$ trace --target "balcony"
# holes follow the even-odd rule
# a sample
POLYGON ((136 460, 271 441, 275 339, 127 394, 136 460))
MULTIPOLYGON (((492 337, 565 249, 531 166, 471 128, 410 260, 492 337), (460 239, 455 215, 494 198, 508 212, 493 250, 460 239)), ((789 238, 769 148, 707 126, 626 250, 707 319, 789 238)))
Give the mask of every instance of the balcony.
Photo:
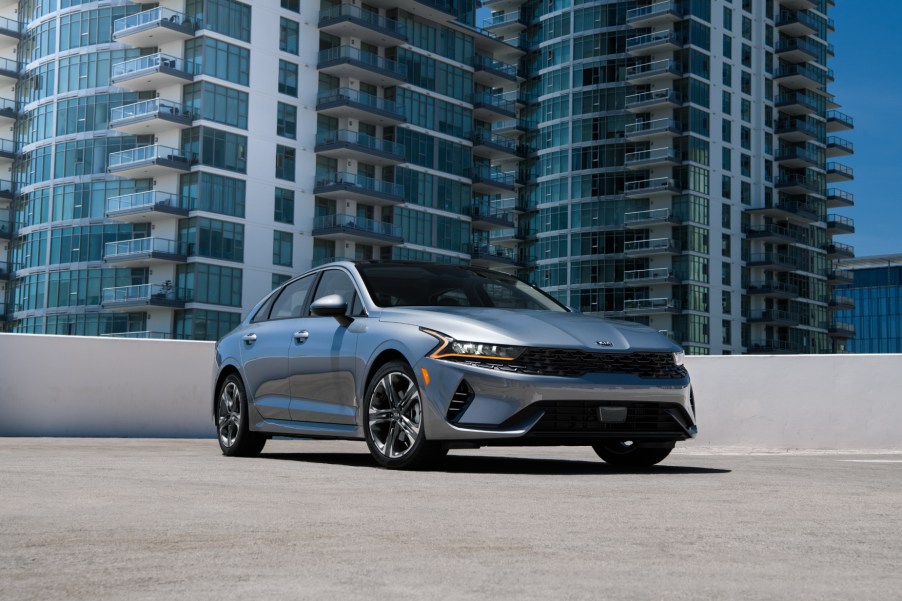
POLYGON ((659 225, 679 225, 683 221, 672 214, 671 209, 667 208, 656 209, 634 212, 629 212, 624 215, 624 229, 643 229, 659 225))
POLYGON ((787 142, 798 143, 818 140, 822 134, 823 124, 820 127, 804 118, 782 118, 777 121, 775 125, 775 134, 782 140, 787 142))
POLYGON ((488 31, 493 35, 505 38, 516 35, 526 29, 526 15, 517 10, 515 11, 495 13, 482 21, 482 28, 488 31))
POLYGON ((109 173, 130 178, 150 178, 168 174, 184 173, 190 171, 194 156, 179 149, 158 145, 151 145, 113 153, 109 154, 109 173))
POLYGON ((476 204, 470 207, 469 214, 472 220, 471 225, 472 229, 476 230, 489 231, 509 229, 515 226, 514 222, 510 213, 492 206, 487 206, 476 204))
POLYGON ((381 180, 355 173, 340 171, 317 178, 313 193, 320 196, 339 200, 348 199, 372 205, 383 206, 395 205, 404 201, 404 186, 389 181, 381 180))
POLYGON ((825 105, 823 97, 805 92, 793 92, 779 95, 775 98, 775 105, 781 113, 795 116, 815 114, 825 111, 825 105))
POLYGON ((855 198, 854 194, 837 188, 830 188, 827 190, 826 203, 827 208, 838 208, 855 206, 855 198))
POLYGON ((816 19, 808 13, 801 11, 781 11, 777 16, 775 20, 776 27, 781 34, 793 37, 801 37, 815 35, 819 29, 819 25, 816 19))
POLYGON ((763 281, 752 282, 749 286, 747 293, 751 296, 760 296, 766 298, 791 300, 798 297, 800 292, 798 286, 777 280, 761 280, 763 281))
MULTIPOLYGON (((11 239, 12 231, 11 214, 9 208, 0 209, 0 239, 8 240, 11 239)), ((4 260, 0 265, 3 265, 4 260)))
POLYGON ((4 120, 8 122, 15 122, 19 115, 19 105, 15 100, 4 98, 0 98, 0 120, 4 120))
POLYGON ((775 187, 782 192, 789 194, 823 194, 823 186, 818 179, 796 174, 779 175, 775 180, 775 187))
MULTIPOLYGON (((785 8, 793 10, 801 10, 818 9, 818 0, 780 0, 780 5, 785 8)), ((833 0, 828 0, 829 4, 833 0)))
POLYGON ((780 85, 793 89, 799 89, 818 90, 827 85, 827 75, 825 71, 798 64, 787 64, 779 67, 776 71, 774 78, 780 85))
POLYGON ((136 103, 112 108, 110 115, 110 128, 134 135, 157 134, 173 129, 184 129, 191 126, 194 117, 185 105, 157 98, 136 103))
POLYGON ((404 243, 400 226, 345 214, 333 214, 318 217, 314 219, 312 235, 320 239, 352 241, 364 244, 387 245, 395 246, 404 243))
POLYGON ((782 60, 791 63, 804 63, 818 59, 819 53, 816 45, 812 42, 803 38, 784 38, 777 42, 775 49, 777 57, 782 60))
POLYGON ((826 112, 826 126, 827 132, 833 133, 843 131, 848 131, 854 129, 854 119, 848 115, 835 110, 831 110, 826 112))
POLYGON ((473 153, 478 156, 488 158, 492 160, 515 159, 525 157, 526 153, 524 148, 520 143, 513 139, 495 134, 490 131, 479 129, 475 129, 470 138, 473 143, 473 153))
POLYGON ((670 109, 680 107, 684 102, 680 94, 670 89, 661 89, 634 94, 626 96, 625 101, 625 107, 629 112, 636 113, 641 113, 656 109, 670 109))
POLYGON ((11 201, 14 196, 14 182, 10 180, 0 180, 0 201, 11 201))
POLYGON ((841 322, 831 322, 828 326, 828 334, 833 337, 840 338, 854 338, 856 335, 856 328, 854 324, 841 322))
POLYGON ((624 132, 625 138, 631 141, 651 140, 657 138, 673 138, 681 135, 682 131, 682 127, 676 120, 668 118, 659 119, 644 121, 638 121, 626 124, 624 132))
POLYGON ((765 309, 767 310, 753 311, 748 319, 748 323, 755 323, 779 327, 794 327, 799 325, 800 321, 798 315, 783 310, 775 309, 765 309))
POLYGON ((797 258, 783 253, 773 252, 764 252, 762 253, 755 253, 751 255, 747 265, 750 267, 761 267, 780 272, 785 272, 802 270, 801 261, 797 258))
POLYGON ((641 197, 667 196, 681 193, 681 189, 675 179, 666 177, 655 178, 630 182, 625 182, 623 194, 628 198, 641 197))
POLYGON ((107 218, 129 223, 155 223, 167 220, 183 218, 188 216, 188 211, 180 207, 177 195, 155 190, 147 191, 107 198, 106 213, 107 218))
POLYGON ((186 62, 182 59, 160 53, 140 57, 112 65, 111 84, 125 87, 134 91, 151 91, 170 86, 190 83, 194 80, 195 64, 186 62))
POLYGON ((855 255, 853 246, 846 244, 835 242, 828 244, 826 248, 828 258, 832 260, 838 259, 853 258, 855 255))
POLYGON ((22 35, 23 28, 23 24, 18 21, 4 17, 0 17, 0 36, 4 36, 16 40, 20 40, 22 35))
POLYGON ((626 19, 628 24, 634 27, 649 27, 661 25, 668 25, 684 18, 682 7, 676 1, 664 1, 632 9, 627 11, 626 19))
POLYGON ((350 88, 340 88, 337 90, 325 92, 318 95, 316 109, 318 113, 338 118, 347 118, 383 126, 396 125, 406 122, 403 106, 389 100, 350 88))
POLYGON ((823 158, 822 154, 812 149, 798 146, 783 146, 776 151, 775 156, 775 160, 781 167, 791 169, 797 169, 809 167, 820 167, 823 163, 823 158))
POLYGON ((492 122, 491 132, 502 135, 519 135, 524 133, 528 130, 528 126, 525 120, 519 119, 509 119, 505 120, 492 122))
POLYGON ((666 147, 628 153, 624 158, 624 163, 627 168, 634 169, 646 169, 661 166, 675 166, 683 163, 675 149, 666 147))
POLYGON ((107 310, 116 311, 132 311, 139 308, 147 310, 155 308, 170 309, 183 308, 186 301, 178 299, 172 285, 166 286, 155 284, 136 285, 106 288, 102 292, 102 307, 107 310))
POLYGON ((846 270, 834 269, 827 274, 828 283, 834 285, 850 285, 854 284, 854 276, 852 272, 846 270))
POLYGON ((808 244, 811 240, 807 240, 805 234, 791 230, 787 227, 775 224, 766 224, 759 226, 754 226, 749 229, 746 234, 749 239, 776 244, 796 244, 794 243, 808 244))
POLYGON ((853 234, 855 231, 855 225, 853 219, 837 214, 829 214, 826 221, 827 227, 827 233, 831 235, 853 234))
POLYGON ((159 7, 118 19, 113 24, 113 37, 114 41, 141 48, 150 47, 158 47, 167 43, 186 40, 194 37, 197 24, 185 15, 167 8, 159 7))
POLYGON ((673 285, 681 283, 682 280, 674 275, 672 269, 666 267, 649 269, 625 271, 623 283, 627 287, 645 287, 655 285, 668 284, 673 285))
POLYGON ((854 154, 854 145, 852 142, 837 136, 829 136, 827 139, 826 157, 831 158, 847 156, 854 154))
POLYGON ((517 74, 517 65, 503 62, 481 54, 476 54, 474 57, 474 82, 490 88, 497 88, 509 83, 514 83, 518 81, 517 74))
POLYGON ((845 182, 850 181, 854 179, 854 171, 850 166, 835 162, 828 162, 826 168, 826 179, 828 183, 845 182))
POLYGON ((684 45, 679 35, 672 31, 666 30, 648 34, 627 38, 626 43, 626 50, 629 55, 634 56, 643 56, 653 54, 657 52, 665 52, 678 50, 684 45))
POLYGON ((512 100, 506 98, 499 94, 486 93, 482 93, 476 94, 473 100, 474 109, 473 114, 476 119, 490 122, 505 119, 516 118, 516 103, 512 100))
POLYGON ((314 152, 320 155, 338 159, 352 159, 371 164, 385 166, 398 164, 405 162, 405 149, 404 145, 356 131, 346 130, 318 132, 314 152))
POLYGON ((671 80, 680 78, 683 74, 683 69, 675 60, 669 59, 663 59, 630 66, 626 67, 625 78, 627 82, 634 85, 645 84, 661 80, 671 80))
POLYGON ((624 300, 624 315, 630 315, 672 314, 678 314, 682 313, 679 300, 664 297, 662 298, 638 299, 624 300))
POLYGON ((658 238, 654 239, 629 241, 624 243, 624 254, 628 256, 678 255, 681 251, 681 246, 679 241, 668 238, 658 238))
POLYGON ((407 41, 407 35, 406 26, 398 21, 384 17, 375 12, 355 5, 343 3, 327 7, 320 11, 318 26, 321 31, 342 38, 356 38, 368 44, 382 47, 395 45, 407 41))
MULTIPOLYGON (((14 60, 6 58, 0 58, 0 78, 4 78, 8 80, 12 80, 13 84, 18 81, 20 66, 18 62, 14 60)), ((0 81, 4 85, 9 85, 9 82, 4 82, 0 81)))
POLYGON ((754 340, 748 350, 749 354, 769 354, 773 355, 790 354, 799 354, 803 353, 803 347, 799 344, 784 340, 774 339, 754 340))
POLYGON ((473 168, 470 174, 472 181, 472 191, 479 194, 501 194, 514 191, 516 188, 516 172, 503 172, 497 169, 485 166, 478 166, 473 168))
POLYGON ((186 254, 183 249, 179 249, 177 242, 173 240, 151 237, 105 243, 104 250, 104 262, 122 267, 139 267, 170 263, 185 263, 187 259, 186 254))
POLYGON ((471 257, 471 264, 475 266, 492 267, 510 267, 522 264, 518 259, 516 249, 509 247, 481 243, 469 245, 467 249, 471 257))
POLYGON ((392 86, 405 83, 407 78, 407 66, 396 61, 350 46, 340 46, 320 51, 318 56, 317 69, 322 72, 337 77, 344 77, 379 86, 392 86))
POLYGON ((6 159, 11 161, 16 159, 18 155, 16 143, 12 140, 0 139, 0 159, 6 159))
POLYGON ((520 242, 529 240, 533 235, 531 231, 525 227, 521 226, 489 231, 489 241, 494 244, 511 244, 515 246, 520 242))
POLYGON ((840 295, 834 295, 829 302, 829 309, 836 311, 841 311, 846 310, 850 311, 855 309, 855 301, 852 297, 840 295))

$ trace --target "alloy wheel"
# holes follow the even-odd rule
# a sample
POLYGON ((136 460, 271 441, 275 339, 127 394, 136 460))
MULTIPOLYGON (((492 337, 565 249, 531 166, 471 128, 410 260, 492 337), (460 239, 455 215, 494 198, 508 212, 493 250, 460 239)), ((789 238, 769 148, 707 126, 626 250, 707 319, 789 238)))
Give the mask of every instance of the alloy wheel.
POLYGON ((241 411, 240 392, 238 387, 235 382, 229 381, 222 389, 220 396, 218 408, 218 431, 221 444, 226 448, 232 447, 235 443, 239 435, 241 419, 241 411))
POLYGON ((397 459, 406 455, 414 446, 421 433, 422 419, 422 410, 419 390, 415 382, 403 372, 393 371, 385 375, 374 387, 370 399, 368 417, 369 427, 373 442, 380 453, 388 459, 397 459))

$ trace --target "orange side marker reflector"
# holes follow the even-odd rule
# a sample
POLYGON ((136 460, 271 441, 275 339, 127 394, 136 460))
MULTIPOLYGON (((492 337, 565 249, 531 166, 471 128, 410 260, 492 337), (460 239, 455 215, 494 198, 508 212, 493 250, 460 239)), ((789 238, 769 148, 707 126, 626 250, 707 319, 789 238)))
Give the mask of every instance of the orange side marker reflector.
POLYGON ((430 376, 428 371, 425 367, 421 367, 421 371, 424 381, 427 386, 430 384, 430 376))

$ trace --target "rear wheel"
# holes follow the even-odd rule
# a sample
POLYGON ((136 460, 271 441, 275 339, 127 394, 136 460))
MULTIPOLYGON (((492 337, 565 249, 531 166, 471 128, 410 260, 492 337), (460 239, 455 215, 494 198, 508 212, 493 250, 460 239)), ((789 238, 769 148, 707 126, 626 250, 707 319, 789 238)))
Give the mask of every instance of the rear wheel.
POLYGON ((367 445, 374 459, 382 466, 388 468, 409 469, 422 467, 439 458, 447 452, 434 443, 427 441, 424 429, 423 406, 419 388, 412 370, 405 362, 395 361, 388 363, 378 370, 367 386, 364 410, 364 428, 367 445))
POLYGON ((673 449, 673 444, 664 447, 656 446, 652 447, 629 441, 618 441, 609 443, 597 444, 592 447, 598 456, 607 463, 615 467, 626 468, 641 468, 650 467, 657 464, 665 459, 673 449))
POLYGON ((254 456, 260 453, 266 442, 266 436, 249 430, 246 394, 242 381, 236 374, 231 374, 221 384, 218 392, 217 413, 217 429, 219 444, 224 455, 231 456, 254 456))

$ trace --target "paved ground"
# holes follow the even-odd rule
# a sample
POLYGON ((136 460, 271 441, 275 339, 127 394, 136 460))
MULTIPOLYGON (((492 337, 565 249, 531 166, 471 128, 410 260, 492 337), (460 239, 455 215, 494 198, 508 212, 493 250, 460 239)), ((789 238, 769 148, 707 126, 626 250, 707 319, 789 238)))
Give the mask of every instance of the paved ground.
POLYGON ((672 455, 665 465, 647 473, 615 473, 586 449, 493 449, 453 454, 441 470, 416 473, 392 472, 374 468, 362 443, 274 441, 260 459, 222 458, 214 441, 0 439, 0 599, 427 599, 699 599, 726 600, 821 599, 888 600, 902 597, 902 455, 756 454, 691 449, 672 455))

